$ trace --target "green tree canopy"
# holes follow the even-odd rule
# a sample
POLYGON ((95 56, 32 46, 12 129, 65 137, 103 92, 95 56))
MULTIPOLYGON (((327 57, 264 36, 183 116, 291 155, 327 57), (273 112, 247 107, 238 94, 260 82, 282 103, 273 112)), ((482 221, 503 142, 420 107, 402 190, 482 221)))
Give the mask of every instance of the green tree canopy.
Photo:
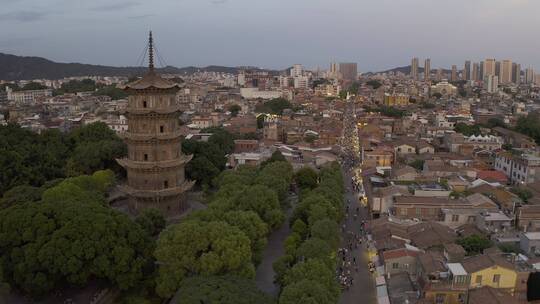
POLYGON ((292 109, 292 104, 288 101, 283 98, 276 98, 261 104, 258 104, 254 110, 258 113, 263 113, 281 115, 285 109, 292 109))
POLYGON ((335 303, 336 301, 335 296, 320 283, 318 281, 314 281, 305 279, 288 285, 284 288, 279 300, 279 304, 310 304, 335 303))
POLYGON ((236 117, 241 110, 241 107, 237 104, 233 104, 228 107, 228 111, 232 113, 231 114, 232 117, 236 117))
POLYGON ((321 260, 315 259, 312 259, 295 264, 287 273, 284 279, 284 284, 287 286, 303 280, 307 280, 320 283, 323 285, 325 290, 330 292, 335 299, 331 303, 336 303, 340 293, 340 289, 335 277, 335 271, 321 260))
POLYGON ((459 239, 457 242, 457 244, 461 245, 469 256, 473 255, 482 254, 484 250, 491 247, 492 246, 492 242, 487 238, 483 236, 477 235, 471 235, 471 236, 459 239))
POLYGON ((304 167, 295 173, 294 179, 296 182, 297 186, 298 186, 302 189, 312 189, 316 187, 317 186, 318 178, 318 174, 312 168, 308 167, 304 167))
POLYGON ((220 275, 231 274, 246 278, 254 278, 255 270, 251 261, 250 240, 241 230, 224 222, 207 222, 191 220, 176 225, 170 226, 161 233, 155 253, 159 268, 156 291, 162 297, 169 297, 175 293, 184 279, 193 275, 220 275))
POLYGON ((481 133, 480 126, 478 125, 470 125, 463 123, 457 123, 454 128, 456 132, 460 133, 466 136, 476 135, 480 135, 481 133))
POLYGON ((145 276, 143 269, 149 262, 152 244, 146 233, 126 216, 114 210, 104 206, 104 202, 99 200, 100 195, 96 195, 76 185, 77 181, 70 183, 65 182, 46 191, 41 202, 19 204, 0 211, 0 247, 1 257, 0 262, 10 283, 28 293, 37 295, 46 293, 65 282, 82 285, 92 278, 100 278, 107 279, 122 289, 132 288, 145 276), (55 189, 69 186, 71 192, 77 192, 65 198, 64 193, 55 189))
POLYGON ((515 130, 519 132, 528 136, 534 139, 538 145, 540 142, 540 113, 536 112, 532 112, 526 116, 522 116, 518 119, 515 130))
POLYGON ((184 279, 180 285, 179 292, 179 300, 176 304, 199 304, 204 303, 237 304, 250 304, 254 303, 261 304, 271 304, 275 302, 273 299, 257 289, 253 281, 239 277, 227 275, 228 276, 196 276, 184 279))
POLYGON ((149 208, 143 210, 137 217, 135 220, 136 223, 140 225, 143 230, 147 232, 148 235, 153 237, 158 236, 160 232, 164 229, 166 225, 166 221, 161 211, 157 209, 153 208, 149 208))

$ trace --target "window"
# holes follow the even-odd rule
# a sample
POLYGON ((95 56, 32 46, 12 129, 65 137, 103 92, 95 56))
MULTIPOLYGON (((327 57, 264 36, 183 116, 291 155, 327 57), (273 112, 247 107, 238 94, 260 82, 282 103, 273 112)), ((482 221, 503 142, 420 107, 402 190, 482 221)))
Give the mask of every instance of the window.
POLYGON ((143 108, 147 108, 147 101, 143 101, 143 108))
POLYGON ((168 180, 164 181, 164 188, 168 188, 168 181, 166 181, 168 180))
POLYGON ((420 216, 422 214, 421 209, 422 208, 416 208, 416 215, 420 216))
POLYGON ((403 215, 407 215, 407 209, 403 208, 401 209, 400 210, 400 214, 403 215))
POLYGON ((452 215, 452 222, 458 222, 459 220, 459 215, 452 215))
POLYGON ((148 161, 148 154, 144 154, 144 161, 148 161))
POLYGON ((163 133, 164 131, 164 126, 160 126, 160 133, 163 133))
POLYGON ((481 275, 477 275, 476 278, 475 283, 479 285, 483 284, 482 283, 482 277, 481 275))
POLYGON ((392 263, 392 269, 399 269, 399 263, 392 263))
POLYGON ((498 284, 500 281, 500 274, 495 274, 493 277, 493 283, 494 283, 498 284))

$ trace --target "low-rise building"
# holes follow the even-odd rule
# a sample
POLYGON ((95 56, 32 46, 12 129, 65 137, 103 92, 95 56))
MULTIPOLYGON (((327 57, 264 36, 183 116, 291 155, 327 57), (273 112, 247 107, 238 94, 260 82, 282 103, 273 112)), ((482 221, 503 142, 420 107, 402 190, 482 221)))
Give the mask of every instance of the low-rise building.
POLYGON ((504 173, 509 179, 512 184, 528 184, 540 181, 540 157, 536 155, 530 154, 515 155, 509 152, 502 152, 497 154, 495 161, 495 169, 504 173))

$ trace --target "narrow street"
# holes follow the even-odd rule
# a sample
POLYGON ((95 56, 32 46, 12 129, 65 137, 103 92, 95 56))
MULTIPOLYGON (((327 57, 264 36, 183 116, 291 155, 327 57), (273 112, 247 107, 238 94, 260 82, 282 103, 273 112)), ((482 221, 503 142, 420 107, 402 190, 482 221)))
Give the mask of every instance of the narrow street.
MULTIPOLYGON (((361 234, 362 221, 368 222, 369 217, 368 210, 362 206, 358 198, 358 192, 352 188, 352 178, 354 173, 360 185, 362 184, 361 175, 358 174, 361 170, 362 159, 357 127, 356 114, 356 106, 350 95, 347 100, 347 109, 344 116, 343 123, 343 134, 341 142, 343 153, 343 164, 342 162, 345 191, 345 198, 347 216, 344 221, 344 229, 342 229, 342 248, 348 249, 347 260, 356 259, 357 266, 355 265, 349 266, 350 274, 346 271, 347 277, 352 278, 353 284, 343 290, 340 298, 339 303, 343 304, 362 303, 377 303, 374 277, 370 272, 368 266, 368 256, 364 241, 358 246, 352 246, 352 251, 349 243, 351 239, 351 234, 361 234)), ((352 244, 358 243, 353 239, 352 244)))
MULTIPOLYGON (((356 257, 358 264, 358 272, 352 271, 354 283, 349 289, 342 292, 339 303, 343 304, 362 303, 370 304, 373 303, 377 303, 375 291, 374 277, 369 271, 367 264, 368 261, 366 249, 364 243, 355 250, 353 246, 352 256, 356 257)), ((368 216, 366 209, 362 207, 358 200, 356 195, 351 188, 351 177, 350 173, 346 172, 344 174, 346 192, 345 197, 346 202, 350 200, 349 215, 345 221, 345 231, 342 236, 343 240, 342 247, 348 247, 347 236, 347 232, 351 232, 360 233, 362 219, 367 221, 368 216), (359 216, 355 221, 354 216, 357 207, 359 207, 359 216)))
POLYGON ((262 291, 272 296, 277 298, 280 286, 274 283, 274 279, 275 273, 273 269, 273 263, 285 253, 284 248, 284 242, 290 233, 289 220, 296 204, 297 198, 296 196, 290 196, 289 198, 291 205, 287 211, 285 221, 279 229, 271 233, 268 239, 268 243, 264 251, 262 261, 258 266, 256 270, 256 275, 255 279, 257 287, 262 291))

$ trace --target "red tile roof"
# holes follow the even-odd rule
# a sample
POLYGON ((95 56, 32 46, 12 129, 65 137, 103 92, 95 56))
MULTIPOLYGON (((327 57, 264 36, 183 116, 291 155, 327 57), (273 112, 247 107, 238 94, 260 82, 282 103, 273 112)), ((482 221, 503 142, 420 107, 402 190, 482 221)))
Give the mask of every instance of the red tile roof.
POLYGON ((494 182, 507 183, 508 181, 508 177, 502 172, 494 170, 481 170, 483 171, 479 171, 477 177, 481 179, 485 180, 489 182, 494 182))

